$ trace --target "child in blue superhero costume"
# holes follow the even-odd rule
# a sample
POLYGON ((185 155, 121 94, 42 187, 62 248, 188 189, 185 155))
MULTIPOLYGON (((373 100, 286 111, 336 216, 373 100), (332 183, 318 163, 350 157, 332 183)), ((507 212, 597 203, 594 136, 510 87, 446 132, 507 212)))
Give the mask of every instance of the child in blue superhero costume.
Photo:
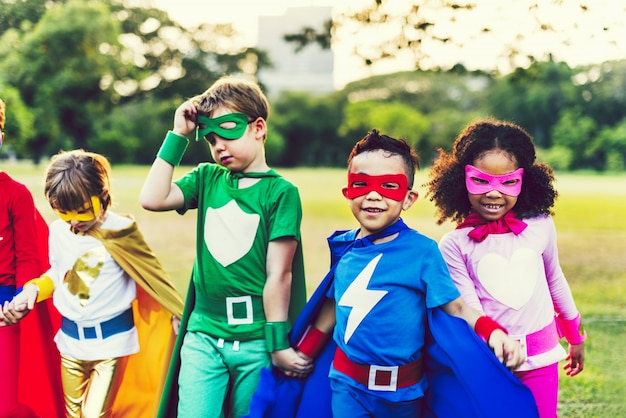
POLYGON ((525 359, 520 347, 496 322, 465 305, 449 274, 435 241, 406 226, 400 218, 401 213, 412 206, 419 195, 412 189, 414 173, 418 165, 417 155, 404 140, 392 138, 374 130, 355 145, 348 159, 348 185, 343 192, 360 227, 350 231, 339 231, 328 240, 332 248, 343 247, 347 249, 334 268, 334 280, 315 323, 307 329, 297 344, 298 353, 308 360, 315 357, 332 332, 332 337, 337 346, 329 373, 331 389, 332 415, 338 417, 421 417, 424 395, 429 383, 424 375, 423 355, 428 309, 439 307, 446 313, 464 319, 492 349, 499 360, 509 368, 517 367, 525 359))
POLYGON ((291 322, 296 318, 306 299, 300 239, 301 203, 297 188, 268 166, 264 157, 269 106, 266 98, 257 84, 226 76, 217 81, 207 91, 178 106, 174 118, 174 127, 167 135, 145 182, 140 198, 143 208, 156 211, 175 210, 182 214, 191 209, 198 209, 196 257, 174 358, 159 412, 160 417, 238 417, 247 413, 250 399, 256 388, 261 369, 273 364, 290 375, 304 373, 311 368, 310 362, 298 356, 287 340, 291 322), (203 163, 173 183, 174 167, 179 164, 188 143, 186 136, 197 129, 197 138, 207 139, 215 163, 203 163))

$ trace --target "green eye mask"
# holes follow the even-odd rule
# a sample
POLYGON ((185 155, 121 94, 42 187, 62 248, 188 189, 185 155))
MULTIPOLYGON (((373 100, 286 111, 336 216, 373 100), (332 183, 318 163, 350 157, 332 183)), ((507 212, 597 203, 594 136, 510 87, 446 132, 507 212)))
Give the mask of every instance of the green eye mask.
POLYGON ((231 113, 215 118, 211 118, 202 115, 198 115, 197 120, 196 141, 206 136, 211 133, 214 133, 223 138, 229 140, 234 140, 242 137, 249 123, 247 115, 240 113, 231 113), (223 127, 222 124, 227 124, 228 128, 223 127))

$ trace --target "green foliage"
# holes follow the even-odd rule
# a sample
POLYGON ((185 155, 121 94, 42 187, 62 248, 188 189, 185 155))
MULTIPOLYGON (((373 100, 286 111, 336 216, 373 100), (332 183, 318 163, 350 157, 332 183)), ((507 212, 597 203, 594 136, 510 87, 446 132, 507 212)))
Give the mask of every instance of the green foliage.
MULTIPOLYGON (((195 30, 187 30, 172 22, 164 11, 147 7, 135 7, 124 0, 101 2, 89 0, 50 1, 46 2, 26 0, 0 4, 0 27, 5 28, 0 38, 0 85, 10 86, 19 92, 20 100, 29 111, 35 121, 30 132, 22 129, 14 148, 21 157, 32 157, 35 161, 62 148, 91 148, 107 151, 114 162, 151 162, 158 147, 151 147, 151 159, 142 154, 142 145, 160 141, 170 125, 175 108, 189 97, 200 93, 224 73, 254 74, 259 68, 269 64, 264 52, 242 47, 230 25, 202 25, 195 30), (153 129, 132 128, 133 121, 153 121, 147 126, 160 128, 158 136, 153 129), (162 111, 155 125, 153 107, 161 109, 169 105, 168 112, 162 111), (124 107, 145 101, 146 106, 124 107)), ((205 152, 192 154, 207 156, 205 152)))
POLYGON ((552 146, 551 128, 559 119, 561 109, 569 109, 576 106, 578 97, 576 88, 571 81, 572 71, 566 64, 551 61, 543 63, 535 63, 527 69, 517 69, 512 73, 496 81, 491 91, 488 108, 495 117, 512 121, 521 125, 533 136, 537 145, 543 148, 548 148, 552 146))
POLYGON ((4 1, 0 2, 0 33, 4 33, 13 28, 18 28, 27 22, 33 23, 38 22, 45 13, 48 6, 52 4, 65 2, 65 0, 49 0, 45 1, 37 0, 22 0, 18 1, 4 1))
POLYGON ((341 101, 334 99, 332 95, 325 97, 317 97, 305 93, 287 92, 273 102, 271 114, 268 124, 283 137, 283 148, 280 158, 271 158, 275 164, 287 167, 302 165, 314 166, 319 165, 326 166, 343 165, 352 143, 343 143, 336 132, 342 118, 341 111, 341 101))
POLYGON ((7 87, 2 84, 2 80, 0 78, 0 98, 6 103, 6 118, 4 130, 5 139, 1 149, 0 147, 0 156, 30 155, 27 146, 28 138, 32 137, 34 130, 34 119, 32 114, 22 101, 18 91, 11 87, 7 87))
POLYGON ((561 113, 561 117, 554 126, 552 130, 552 136, 554 145, 569 149, 571 151, 572 161, 568 168, 578 169, 587 166, 591 163, 598 164, 597 156, 592 154, 592 147, 590 147, 597 127, 593 119, 587 116, 584 116, 575 110, 566 109, 561 113))
MULTIPOLYGON (((188 30, 173 22, 164 11, 125 1, 61 0, 53 1, 23 0, 0 3, 0 95, 10 98, 12 115, 6 128, 11 141, 2 151, 39 160, 63 148, 83 147, 106 153, 113 162, 150 163, 171 123, 175 108, 186 99, 201 93, 224 73, 253 77, 259 69, 271 64, 265 51, 243 47, 243 41, 230 25, 204 25, 188 30)), ((267 145, 267 159, 273 166, 345 166, 345 157, 355 142, 375 127, 390 135, 407 138, 417 149, 424 163, 428 165, 439 148, 449 150, 456 136, 469 121, 491 115, 521 124, 534 138, 541 151, 540 158, 558 169, 590 169, 600 171, 622 171, 626 162, 626 60, 574 68, 550 58, 546 61, 530 60, 527 68, 520 68, 506 75, 467 70, 460 62, 446 70, 408 71, 372 77, 350 83, 342 90, 323 96, 288 91, 273 99, 267 145)), ((376 29, 396 24, 402 27, 410 20, 415 24, 412 43, 402 45, 423 59, 415 33, 433 36, 430 10, 442 8, 458 16, 473 12, 472 6, 458 8, 433 0, 417 6, 408 1, 412 15, 394 15, 383 0, 351 17, 376 29)), ((191 164, 210 159, 206 143, 192 141, 182 163, 191 164)), ((312 28, 299 42, 328 39, 312 28)), ((387 39, 378 46, 390 57, 389 43, 387 39)), ((339 30, 337 26, 326 26, 327 31, 339 30)))
POLYGON ((343 122, 339 128, 339 134, 348 138, 353 138, 353 143, 362 138, 374 127, 382 133, 394 137, 401 137, 405 139, 419 152, 428 147, 425 143, 430 126, 428 119, 420 113, 405 104, 397 102, 387 103, 383 106, 373 101, 362 101, 364 102, 348 103, 344 109, 343 122))
POLYGON ((537 156, 538 161, 548 164, 555 170, 560 171, 565 171, 571 169, 573 158, 573 152, 570 148, 563 146, 556 145, 548 149, 538 149, 537 156))
POLYGON ((610 171, 623 171, 626 163, 626 117, 614 126, 609 126, 602 128, 594 140, 592 144, 590 152, 594 155, 603 156, 602 162, 604 163, 603 169, 610 171))
POLYGON ((7 74, 7 82, 19 87, 23 101, 31 108, 35 118, 35 135, 27 144, 35 158, 49 151, 59 138, 67 138, 78 147, 84 147, 88 137, 92 134, 91 123, 95 114, 106 111, 105 93, 100 87, 101 78, 112 71, 112 58, 99 52, 100 45, 117 37, 119 29, 110 17, 110 10, 103 4, 93 4, 78 0, 74 0, 62 5, 52 5, 30 31, 25 32, 3 59, 1 70, 7 74))

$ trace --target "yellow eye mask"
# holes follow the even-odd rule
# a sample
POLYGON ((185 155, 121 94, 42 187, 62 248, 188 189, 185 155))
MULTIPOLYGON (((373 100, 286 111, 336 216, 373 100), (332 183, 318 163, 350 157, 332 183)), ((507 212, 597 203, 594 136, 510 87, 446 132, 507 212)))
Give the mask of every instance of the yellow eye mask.
POLYGON ((101 209, 101 204, 100 199, 96 196, 91 196, 91 206, 87 201, 83 207, 83 209, 71 211, 66 211, 54 210, 57 214, 63 221, 68 222, 72 221, 85 222, 91 221, 95 219, 100 213, 101 209))

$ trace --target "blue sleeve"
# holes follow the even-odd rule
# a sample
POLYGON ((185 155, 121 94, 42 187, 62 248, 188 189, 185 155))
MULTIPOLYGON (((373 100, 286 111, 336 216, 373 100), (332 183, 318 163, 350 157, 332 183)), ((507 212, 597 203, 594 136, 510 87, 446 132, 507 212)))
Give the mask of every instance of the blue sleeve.
POLYGON ((460 297, 460 292, 456 287, 451 277, 446 264, 435 241, 431 241, 424 249, 422 272, 421 276, 425 283, 427 308, 434 308, 440 306, 460 297))

